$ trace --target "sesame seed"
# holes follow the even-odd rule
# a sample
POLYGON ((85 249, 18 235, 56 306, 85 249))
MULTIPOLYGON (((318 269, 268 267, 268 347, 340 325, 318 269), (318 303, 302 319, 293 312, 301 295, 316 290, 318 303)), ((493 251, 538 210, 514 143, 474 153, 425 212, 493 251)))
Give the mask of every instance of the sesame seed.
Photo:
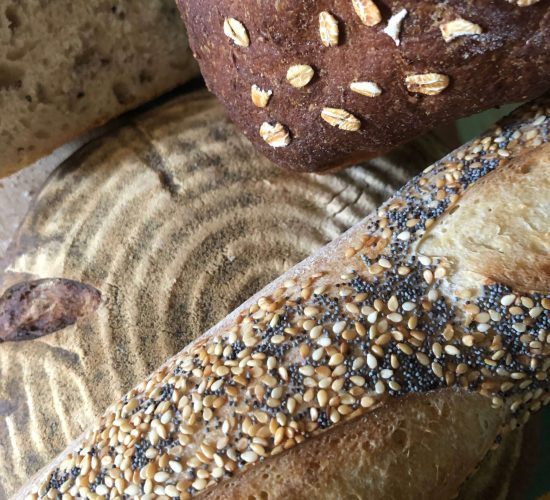
POLYGON ((342 354, 340 353, 336 353, 330 357, 328 364, 330 366, 335 366, 341 364, 344 360, 344 358, 342 354))
POLYGON ((334 333, 339 334, 343 332, 347 325, 348 324, 344 321, 340 321, 336 323, 335 323, 332 328, 334 333))
POLYGON ((257 461, 258 459, 258 455, 253 451, 246 451, 240 455, 242 460, 243 460, 248 463, 252 463, 257 461))
POLYGON ((408 231, 404 231, 400 233, 397 236, 398 239, 404 241, 408 241, 411 237, 411 233, 408 231))
POLYGON ((534 319, 538 318, 542 313, 543 312, 543 308, 541 307, 532 307, 529 312, 529 316, 534 319))
POLYGON ((378 394, 382 394, 387 390, 383 381, 380 380, 376 382, 375 387, 375 392, 378 394))
POLYGON ((435 362, 432 362, 431 367, 433 372, 437 377, 442 378, 443 376, 443 371, 442 367, 439 363, 435 362))
POLYGON ((502 305, 507 306, 509 306, 515 301, 516 297, 514 294, 509 294, 504 296, 503 296, 500 301, 502 305))
POLYGON ((141 494, 141 490, 140 487, 134 484, 130 485, 124 490, 125 495, 134 496, 141 494))
POLYGON ((309 317, 315 317, 320 312, 318 308, 316 307, 309 306, 305 308, 304 309, 304 314, 309 317))
POLYGON ((436 342, 432 345, 432 351, 436 357, 436 358, 440 358, 442 356, 443 352, 443 348, 440 343, 436 342))
POLYGON ((394 323, 398 323, 402 321, 403 319, 402 315, 398 313, 389 313, 391 314, 387 315, 387 319, 393 322, 394 323))
POLYGON ((427 256, 423 255, 418 255, 418 257, 417 257, 420 263, 424 266, 430 266, 432 262, 431 258, 427 256))
POLYGON ((394 381, 389 381, 388 384, 391 389, 395 391, 400 391, 402 388, 400 384, 394 381))
POLYGON ((433 274, 431 270, 425 270, 423 273, 423 277, 427 284, 429 285, 433 283, 434 279, 434 278, 433 274))
POLYGON ((328 401, 328 394, 326 390, 322 389, 317 393, 317 398, 318 402, 321 407, 325 407, 328 401))
POLYGON ((426 366, 430 364, 430 360, 428 356, 425 354, 421 352, 417 352, 416 355, 416 356, 418 360, 422 365, 426 366))
POLYGON ((351 378, 350 376, 350 381, 354 384, 358 386, 364 386, 366 382, 364 377, 360 376, 352 376, 351 378))
POLYGON ((397 346, 399 350, 400 350, 407 355, 409 355, 413 354, 413 350, 412 349, 409 345, 402 343, 398 343, 397 346))

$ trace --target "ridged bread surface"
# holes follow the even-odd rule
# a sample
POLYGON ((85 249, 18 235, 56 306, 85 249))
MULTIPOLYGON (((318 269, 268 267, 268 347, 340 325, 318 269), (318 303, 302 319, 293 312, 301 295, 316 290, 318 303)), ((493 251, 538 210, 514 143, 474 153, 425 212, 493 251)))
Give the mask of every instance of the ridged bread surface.
MULTIPOLYGON (((307 496, 346 497, 374 494, 383 498, 400 498, 406 490, 414 498, 452 497, 501 435, 518 427, 550 400, 548 373, 550 366, 550 303, 548 267, 543 264, 536 268, 542 277, 496 281, 477 267, 475 258, 468 255, 459 261, 446 252, 431 254, 425 240, 441 241, 434 232, 442 222, 471 209, 469 194, 486 180, 488 195, 495 186, 521 182, 518 199, 545 204, 549 197, 548 184, 539 184, 541 170, 548 173, 548 97, 522 108, 490 132, 456 150, 410 181, 372 215, 270 284, 113 404, 80 441, 74 444, 32 484, 32 498, 54 494, 132 496, 273 498, 307 496), (463 269, 477 272, 477 280, 464 283, 452 281, 463 269)), ((549 235, 550 211, 542 210, 536 224, 526 223, 517 228, 517 245, 487 250, 496 257, 500 251, 521 252, 533 260, 541 226, 545 242, 549 235)), ((509 198, 503 196, 476 202, 478 211, 504 210, 509 198)), ((471 227, 471 238, 483 241, 483 227, 471 227)), ((496 280, 506 274, 495 264, 496 280)), ((508 218, 498 219, 505 234, 508 218)), ((548 259, 549 244, 539 258, 548 259)))
POLYGON ((119 398, 164 361, 217 322, 270 281, 362 219, 410 177, 452 148, 432 134, 392 154, 336 175, 312 176, 285 173, 268 162, 235 130, 214 97, 205 92, 177 98, 130 120, 125 126, 83 148, 53 174, 39 194, 17 236, 7 271, 0 280, 0 296, 12 284, 31 279, 62 278, 87 283, 102 292, 102 302, 96 313, 60 331, 33 341, 0 343, 0 400, 7 402, 5 419, 0 419, 0 484, 8 495, 82 433, 109 404, 119 398))

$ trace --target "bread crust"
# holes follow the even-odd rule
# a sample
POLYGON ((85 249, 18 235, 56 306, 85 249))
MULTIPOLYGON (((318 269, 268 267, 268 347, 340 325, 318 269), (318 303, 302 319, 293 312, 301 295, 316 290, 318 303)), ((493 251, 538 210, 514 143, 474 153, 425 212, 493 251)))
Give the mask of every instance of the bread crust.
POLYGON ((506 103, 531 99, 541 94, 548 88, 550 32, 550 3, 545 0, 524 8, 504 2, 468 1, 455 0, 444 2, 376 0, 383 19, 377 26, 366 27, 355 12, 351 1, 320 0, 263 2, 223 0, 177 0, 189 31, 191 46, 210 89, 222 100, 232 119, 262 153, 279 165, 293 170, 320 171, 334 169, 383 153, 433 127, 470 114, 506 103), (405 80, 413 74, 436 73, 450 78, 449 86, 435 96, 408 90, 405 80), (325 106, 348 111, 362 123, 359 131, 339 130, 322 119, 321 112, 325 106), (446 43, 441 32, 443 24, 461 17, 480 26, 483 33, 458 37, 446 43), (324 10, 336 17, 339 28, 339 44, 331 47, 323 47, 319 34, 319 14, 324 10), (262 122, 283 124, 290 134, 290 143, 285 147, 272 147, 258 134, 262 122), (287 69, 296 64, 308 64, 314 69, 314 77, 307 85, 295 89, 286 79, 287 69), (237 46, 222 30, 225 18, 233 18, 242 23, 248 34, 249 46, 237 46), (383 31, 391 17, 402 9, 408 10, 399 33, 399 45, 383 31), (350 90, 350 83, 364 81, 375 82, 381 90, 380 96, 369 97, 350 90), (251 85, 273 92, 266 107, 258 108, 251 102, 251 85))
POLYGON ((113 118, 167 92, 197 76, 198 68, 192 59, 185 31, 182 27, 177 10, 171 0, 155 0, 137 3, 125 0, 113 4, 92 0, 81 3, 63 1, 43 3, 37 0, 23 0, 5 5, 5 14, 0 30, 0 105, 3 113, 0 122, 0 178, 12 173, 113 118))
POLYGON ((549 174, 550 168, 550 144, 546 143, 520 156, 505 169, 491 172, 469 189, 454 212, 449 216, 430 234, 426 236, 427 241, 421 245, 421 250, 429 255, 435 255, 443 253, 454 260, 457 269, 453 281, 460 281, 467 272, 476 274, 478 278, 488 282, 502 283, 524 292, 535 290, 546 294, 550 292, 550 181, 549 174), (526 224, 532 226, 534 230, 528 241, 524 241, 520 252, 514 250, 526 224), (470 231, 472 227, 483 228, 483 233, 474 234, 470 231), (506 200, 505 204, 494 200, 506 200))
POLYGON ((0 421, 0 470, 0 498, 11 495, 95 421, 96 416, 181 349, 266 284, 359 221, 420 170, 453 148, 432 134, 371 163, 331 176, 306 176, 282 171, 258 153, 228 120, 216 97, 205 92, 179 95, 131 118, 119 127, 81 149, 55 171, 38 194, 15 239, 4 275, 0 271, 0 296, 14 283, 56 276, 87 283, 102 291, 101 304, 96 312, 38 341, 0 344, 0 362, 4 375, 0 380, 0 399, 8 416, 0 421))
MULTIPOLYGON (((455 272, 444 253, 429 258, 418 251, 423 236, 432 232, 458 209, 461 196, 490 172, 505 172, 547 141, 549 98, 516 112, 513 122, 455 151, 411 181, 373 215, 265 288, 112 406, 86 438, 63 455, 63 465, 41 475, 40 495, 62 487, 71 494, 86 494, 93 474, 93 487, 127 494, 234 495, 333 497, 342 494, 402 498, 405 491, 424 498, 452 497, 501 433, 517 427, 549 400, 548 373, 550 366, 547 332, 541 340, 540 331, 550 315, 550 297, 536 292, 522 293, 501 283, 489 284, 479 278, 469 296, 451 280, 455 272), (116 474, 112 481, 97 484, 97 474, 116 474), (66 475, 75 466, 78 470, 74 481, 66 475), (483 163, 483 171, 472 165, 476 158, 483 163)), ((525 242, 533 240, 534 228, 526 224, 520 236, 525 242)), ((495 209, 508 201, 500 196, 495 209)), ((536 196, 545 199, 547 193, 541 190, 536 196)))

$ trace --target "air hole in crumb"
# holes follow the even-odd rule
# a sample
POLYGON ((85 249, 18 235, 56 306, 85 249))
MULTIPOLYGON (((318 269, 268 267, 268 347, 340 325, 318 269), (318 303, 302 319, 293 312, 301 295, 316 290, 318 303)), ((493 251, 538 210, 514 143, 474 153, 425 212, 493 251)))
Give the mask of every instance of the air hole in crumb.
POLYGON ((15 61, 21 59, 26 55, 28 51, 28 47, 26 46, 21 46, 23 47, 14 48, 10 49, 6 54, 6 59, 9 61, 15 61))
POLYGON ((37 130, 35 133, 35 137, 39 139, 48 139, 50 136, 48 132, 44 130, 37 130))
POLYGON ((21 26, 21 19, 18 14, 15 6, 11 5, 5 8, 5 15, 8 21, 8 25, 9 29, 13 31, 20 26, 21 26))
POLYGON ((397 429, 392 433, 391 437, 392 441, 397 445, 402 448, 406 446, 407 440, 407 432, 402 429, 397 429))
POLYGON ((0 88, 8 89, 15 88, 20 88, 22 84, 22 80, 24 75, 23 69, 19 67, 14 65, 0 64, 0 88))
POLYGON ((125 83, 121 82, 116 82, 118 83, 113 84, 112 89, 115 96, 120 105, 125 105, 129 103, 134 99, 128 87, 125 83))
POLYGON ((151 82, 153 80, 153 76, 151 72, 146 69, 144 69, 140 71, 139 76, 139 80, 142 84, 151 82))
POLYGON ((268 500, 269 496, 269 494, 265 491, 261 491, 260 494, 260 499, 263 500, 268 500))
POLYGON ((39 83, 36 86, 36 95, 38 102, 46 104, 51 102, 50 101, 49 96, 48 97, 46 87, 39 83))
POLYGON ((85 48, 81 53, 75 56, 74 61, 74 65, 75 71, 85 67, 89 66, 95 54, 94 50, 89 48, 85 48))

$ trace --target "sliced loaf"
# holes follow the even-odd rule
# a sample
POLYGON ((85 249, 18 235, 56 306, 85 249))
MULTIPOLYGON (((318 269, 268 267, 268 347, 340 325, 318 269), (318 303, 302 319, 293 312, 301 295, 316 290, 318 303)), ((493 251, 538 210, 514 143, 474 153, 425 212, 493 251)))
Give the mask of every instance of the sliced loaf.
POLYGON ((85 131, 165 92, 197 75, 198 71, 189 50, 185 32, 172 0, 52 0, 1 0, 0 5, 0 178, 42 156, 85 131))

